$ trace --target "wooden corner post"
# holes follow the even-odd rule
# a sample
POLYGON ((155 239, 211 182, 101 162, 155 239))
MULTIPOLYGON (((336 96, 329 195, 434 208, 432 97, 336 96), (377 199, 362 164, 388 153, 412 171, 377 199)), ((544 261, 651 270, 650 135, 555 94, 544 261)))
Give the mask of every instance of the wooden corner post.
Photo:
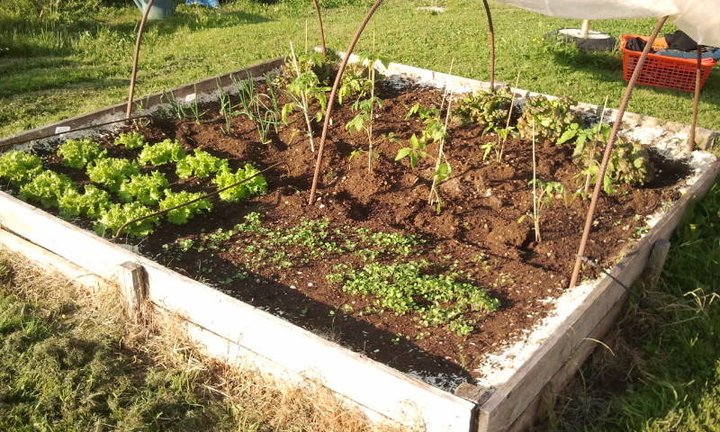
POLYGON ((120 265, 119 274, 119 280, 121 293, 124 301, 124 308, 127 316, 134 321, 138 321, 141 315, 142 306, 147 297, 147 280, 145 270, 142 265, 132 262, 126 262, 120 265))

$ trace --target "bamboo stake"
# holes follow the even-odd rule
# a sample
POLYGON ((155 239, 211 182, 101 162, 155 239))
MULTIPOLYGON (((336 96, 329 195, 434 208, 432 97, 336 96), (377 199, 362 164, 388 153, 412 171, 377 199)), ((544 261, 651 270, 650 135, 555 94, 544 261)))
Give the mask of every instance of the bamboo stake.
POLYGON ((308 204, 312 204, 315 200, 315 196, 321 167, 323 153, 329 127, 330 120, 338 88, 350 57, 362 33, 375 12, 383 2, 385 0, 376 0, 361 23, 353 37, 347 49, 339 67, 330 95, 326 110, 321 138, 319 145, 308 204))
POLYGON ((324 28, 322 19, 321 12, 318 2, 318 0, 313 0, 313 4, 315 9, 318 21, 318 25, 321 41, 321 48, 323 54, 327 54, 327 50, 324 32, 324 28))
POLYGON ((593 192, 590 205, 585 220, 584 228, 570 282, 569 287, 574 287, 577 283, 581 266, 592 225, 600 193, 613 147, 625 112, 631 98, 632 93, 643 67, 648 54, 659 32, 668 18, 668 15, 659 19, 654 28, 638 61, 631 78, 625 90, 606 146, 596 182, 593 192))
POLYGON ((485 9, 486 14, 488 23, 489 51, 490 50, 489 66, 490 76, 490 83, 491 91, 494 92, 495 90, 495 65, 496 61, 495 44, 495 38, 494 27, 490 8, 487 0, 483 0, 483 4, 485 9))
POLYGON ((136 39, 132 68, 126 112, 126 119, 130 118, 132 114, 132 105, 134 94, 139 57, 142 36, 149 13, 151 7, 152 7, 154 0, 149 0, 145 8, 139 27, 136 39))
POLYGON ((701 80, 702 68, 701 64, 702 60, 702 48, 699 44, 696 49, 697 53, 696 74, 692 115, 692 121, 687 144, 687 148, 689 152, 693 152, 696 142, 695 144, 697 122, 699 102, 701 89, 701 80))

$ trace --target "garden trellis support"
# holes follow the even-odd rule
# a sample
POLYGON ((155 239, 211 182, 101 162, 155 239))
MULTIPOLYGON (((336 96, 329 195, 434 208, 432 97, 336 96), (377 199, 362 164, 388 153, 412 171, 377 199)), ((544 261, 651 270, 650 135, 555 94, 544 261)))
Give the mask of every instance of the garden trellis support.
POLYGON ((582 261, 592 227, 599 197, 607 170, 608 165, 614 144, 616 140, 623 117, 629 103, 634 88, 640 75, 643 66, 655 39, 668 18, 668 15, 659 19, 655 26, 641 55, 631 78, 627 85, 624 93, 609 137, 607 142, 588 210, 578 251, 576 260, 573 269, 569 286, 571 288, 577 284, 581 267, 582 261))

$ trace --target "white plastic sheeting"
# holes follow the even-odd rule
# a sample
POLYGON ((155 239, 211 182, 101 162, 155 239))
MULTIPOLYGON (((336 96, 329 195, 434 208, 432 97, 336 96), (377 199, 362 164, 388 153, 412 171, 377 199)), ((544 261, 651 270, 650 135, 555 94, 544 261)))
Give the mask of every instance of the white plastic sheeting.
POLYGON ((720 46, 720 0, 498 0, 498 1, 551 16, 578 19, 604 19, 658 17, 669 15, 676 25, 699 43, 703 45, 720 46))

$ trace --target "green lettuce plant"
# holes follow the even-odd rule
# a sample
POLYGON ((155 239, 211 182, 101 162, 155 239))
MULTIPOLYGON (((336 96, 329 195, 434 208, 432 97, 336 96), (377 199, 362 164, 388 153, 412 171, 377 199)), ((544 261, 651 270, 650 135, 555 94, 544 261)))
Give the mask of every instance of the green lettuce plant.
POLYGON ((177 162, 185 158, 186 154, 182 146, 177 140, 166 139, 159 143, 145 146, 138 157, 139 164, 144 165, 160 166, 172 162, 177 162))
POLYGON ((41 172, 43 168, 41 159, 37 156, 21 151, 12 151, 0 155, 0 178, 6 180, 11 186, 18 187, 24 185, 41 172))
POLYGON ((168 221, 177 225, 184 225, 192 218, 204 211, 210 212, 213 206, 209 199, 199 199, 205 194, 201 193, 193 193, 186 191, 176 192, 166 191, 166 198, 159 203, 160 210, 166 210, 197 199, 199 200, 192 203, 165 213, 168 221))
MULTIPOLYGON (((263 175, 256 175, 255 177, 239 185, 219 193, 220 199, 230 202, 237 202, 248 198, 252 196, 264 194, 267 190, 267 182, 263 175)), ((245 167, 239 169, 234 173, 228 168, 221 169, 213 180, 218 189, 222 189, 231 185, 239 182, 260 172, 250 164, 245 164, 245 167)))
POLYGON ((163 198, 165 189, 169 187, 169 182, 163 173, 156 171, 149 174, 137 174, 132 176, 121 184, 118 193, 119 198, 124 202, 137 201, 145 205, 154 205, 163 198))
POLYGON ((132 176, 140 173, 140 169, 136 162, 120 158, 102 158, 89 165, 87 169, 87 174, 91 181, 105 186, 114 192, 117 192, 124 181, 132 176))
POLYGON ((101 145, 90 138, 84 138, 79 140, 70 139, 58 147, 57 153, 62 159, 63 165, 73 168, 79 169, 83 169, 90 163, 105 156, 106 151, 99 146, 101 145))
POLYGON ((58 207, 58 201, 62 196, 75 188, 73 181, 67 176, 50 170, 46 170, 33 177, 34 178, 21 187, 19 195, 21 199, 39 202, 43 207, 50 208, 54 208, 58 207))

